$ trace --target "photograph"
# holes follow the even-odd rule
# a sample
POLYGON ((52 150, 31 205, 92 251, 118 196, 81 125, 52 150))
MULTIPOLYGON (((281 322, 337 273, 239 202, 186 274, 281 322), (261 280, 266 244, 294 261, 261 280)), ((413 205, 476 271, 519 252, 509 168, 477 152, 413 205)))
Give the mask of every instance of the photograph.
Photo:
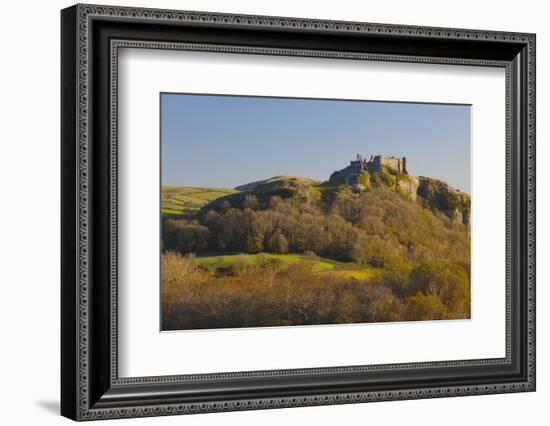
POLYGON ((160 115, 161 188, 160 193, 161 331, 449 320, 468 320, 471 316, 471 105, 359 100, 270 97, 209 94, 160 93, 160 115))
MULTIPOLYGON (((36 297, 7 297, 14 309, 9 316, 28 322, 33 354, 44 339, 57 345, 39 368, 52 377, 37 381, 37 410, 52 410, 57 399, 61 416, 77 421, 207 414, 207 418, 252 416, 252 424, 280 423, 275 409, 326 406, 318 417, 337 419, 363 415, 349 404, 369 403, 368 411, 381 421, 425 419, 427 399, 436 420, 460 411, 456 424, 475 423, 480 411, 496 413, 500 425, 538 419, 547 394, 539 392, 541 369, 537 362, 537 301, 544 299, 536 290, 537 263, 537 238, 537 191, 546 189, 544 176, 537 187, 536 159, 537 109, 537 64, 537 48, 550 34, 542 16, 527 6, 495 14, 495 7, 471 13, 471 7, 455 8, 451 18, 435 7, 394 8, 378 4, 330 12, 313 7, 277 9, 210 5, 204 10, 163 9, 163 4, 126 6, 83 4, 65 5, 53 26, 43 10, 35 26, 56 40, 51 52, 35 42, 36 55, 18 55, 18 61, 59 58, 50 74, 57 84, 38 84, 49 93, 34 93, 50 104, 60 85, 59 108, 50 108, 30 119, 21 78, 11 85, 26 122, 15 123, 13 141, 36 127, 41 155, 29 155, 29 144, 21 144, 25 167, 8 155, 16 177, 29 175, 34 163, 46 164, 56 181, 50 185, 44 174, 9 187, 38 189, 60 186, 58 209, 49 209, 56 226, 40 226, 57 232, 59 251, 52 236, 29 268, 29 260, 13 265, 18 278, 38 270, 37 284, 52 265, 59 275, 61 292, 38 284, 36 297), (42 307, 61 309, 51 323, 58 337, 35 331, 42 307), (60 134, 60 148, 49 149, 48 127, 60 134), (29 301, 33 315, 21 315, 19 300, 29 301), (44 383, 52 383, 53 394, 40 397, 44 383), (535 18, 520 17, 523 8, 535 18)), ((13 250, 28 254, 21 231, 15 228, 13 250)), ((16 403, 15 416, 32 411, 16 403)))

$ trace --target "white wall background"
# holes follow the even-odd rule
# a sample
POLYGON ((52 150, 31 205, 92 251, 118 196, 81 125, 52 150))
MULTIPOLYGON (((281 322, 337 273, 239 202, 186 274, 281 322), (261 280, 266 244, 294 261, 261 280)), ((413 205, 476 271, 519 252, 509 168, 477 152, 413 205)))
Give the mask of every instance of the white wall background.
MULTIPOLYGON (((69 424, 68 420, 58 416, 59 392, 59 203, 59 62, 59 10, 73 3, 59 0, 44 2, 26 0, 2 4, 0 87, 0 195, 0 286, 2 293, 0 299, 0 395, 2 424, 69 424)), ((103 0, 104 4, 288 16, 420 25, 533 32, 537 33, 538 159, 538 310, 538 389, 536 393, 348 405, 146 419, 117 420, 122 424, 249 425, 266 424, 345 424, 470 425, 489 422, 500 425, 545 424, 549 416, 547 407, 550 400, 550 293, 547 288, 550 276, 550 227, 547 219, 550 215, 550 168, 544 168, 544 158, 550 158, 550 150, 546 142, 550 128, 546 119, 550 113, 548 82, 550 71, 550 34, 544 2, 538 0, 511 1, 507 0, 444 2, 433 0, 370 2, 346 0, 332 1, 269 0, 260 2, 249 0, 147 0, 103 0)))

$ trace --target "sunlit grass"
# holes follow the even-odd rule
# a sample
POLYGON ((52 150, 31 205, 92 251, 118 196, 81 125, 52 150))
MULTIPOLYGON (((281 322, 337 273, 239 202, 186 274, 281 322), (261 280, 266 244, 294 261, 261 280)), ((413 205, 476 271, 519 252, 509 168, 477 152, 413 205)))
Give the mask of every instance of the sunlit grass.
POLYGON ((197 256, 198 263, 203 266, 214 272, 218 269, 227 268, 237 263, 244 263, 253 266, 261 266, 266 260, 273 259, 280 262, 279 267, 280 269, 293 265, 303 265, 309 272, 316 273, 331 272, 346 278, 352 278, 358 280, 364 280, 375 277, 380 275, 380 270, 366 266, 359 267, 355 265, 326 258, 314 257, 296 253, 286 254, 258 253, 260 254, 223 254, 203 255, 197 256))
POLYGON ((177 187, 163 186, 161 189, 162 214, 181 214, 199 211, 201 207, 218 198, 232 194, 239 191, 227 188, 212 188, 190 187, 177 187))

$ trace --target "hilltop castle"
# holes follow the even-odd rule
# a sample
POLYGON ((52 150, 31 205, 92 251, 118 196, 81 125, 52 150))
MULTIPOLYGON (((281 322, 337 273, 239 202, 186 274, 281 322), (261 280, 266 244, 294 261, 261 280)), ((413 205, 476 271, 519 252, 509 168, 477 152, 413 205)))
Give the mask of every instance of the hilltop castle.
POLYGON ((365 173, 376 173, 383 172, 384 168, 389 169, 390 173, 401 175, 406 181, 414 178, 408 174, 407 168, 406 157, 389 157, 381 155, 371 155, 369 160, 364 159, 361 154, 357 154, 355 160, 351 160, 349 166, 348 166, 341 170, 335 171, 330 177, 329 181, 333 182, 338 181, 343 181, 351 185, 355 182, 357 177, 365 173))
POLYGON ((371 155, 369 160, 364 159, 361 154, 357 154, 355 160, 350 161, 350 165, 343 169, 333 172, 329 178, 329 182, 336 183, 340 182, 348 184, 352 189, 354 193, 360 193, 371 187, 373 179, 377 182, 381 178, 376 176, 380 172, 386 185, 394 189, 394 191, 407 195, 416 202, 417 191, 419 182, 417 178, 409 175, 405 157, 388 157, 381 155, 371 155))
POLYGON ((383 165, 397 172, 408 175, 406 167, 406 157, 387 157, 380 155, 371 155, 368 161, 361 156, 361 154, 357 154, 355 161, 350 161, 350 166, 355 173, 361 173, 365 171, 372 172, 380 172, 383 165))

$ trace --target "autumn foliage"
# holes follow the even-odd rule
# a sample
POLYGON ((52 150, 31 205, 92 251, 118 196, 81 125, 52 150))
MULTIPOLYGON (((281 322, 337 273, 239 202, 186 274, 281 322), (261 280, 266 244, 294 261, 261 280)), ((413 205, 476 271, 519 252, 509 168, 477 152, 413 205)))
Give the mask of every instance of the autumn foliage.
POLYGON ((414 202, 384 186, 377 187, 358 195, 343 187, 327 188, 319 186, 315 197, 299 197, 282 193, 270 196, 250 195, 233 205, 230 200, 216 204, 216 208, 205 208, 193 219, 166 219, 163 223, 162 292, 162 329, 216 328, 451 319, 470 318, 470 234, 469 225, 454 221, 445 214, 426 208, 421 201, 414 202), (284 264, 270 261, 251 264, 237 258, 228 268, 206 268, 200 258, 214 253, 281 254, 304 253, 346 263, 358 269, 379 271, 363 278, 342 273, 319 273, 311 270, 307 263, 284 264))

